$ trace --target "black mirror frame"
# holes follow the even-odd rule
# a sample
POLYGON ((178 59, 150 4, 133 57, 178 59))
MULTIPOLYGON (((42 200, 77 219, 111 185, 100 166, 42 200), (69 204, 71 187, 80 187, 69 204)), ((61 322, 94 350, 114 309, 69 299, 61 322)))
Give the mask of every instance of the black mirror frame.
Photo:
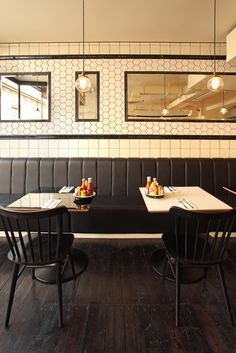
MULTIPOLYGON (((164 119, 160 117, 161 118, 145 119, 140 119, 128 118, 128 75, 131 74, 186 74, 190 74, 209 75, 209 79, 212 74, 211 72, 202 72, 182 71, 124 71, 124 78, 125 100, 125 121, 128 122, 166 122, 164 123, 173 122, 180 122, 185 123, 183 122, 190 123, 188 122, 201 123, 235 123, 236 119, 228 119, 224 120, 216 119, 209 120, 203 119, 205 120, 189 119, 190 120, 182 119, 176 119, 170 118, 164 119)), ((236 73, 232 72, 217 72, 218 75, 226 76, 229 75, 234 76, 235 74, 235 80, 236 78, 236 73)))
POLYGON ((0 91, 0 123, 9 123, 7 122, 16 123, 21 123, 28 122, 26 123, 36 122, 41 123, 46 122, 46 123, 51 121, 51 72, 7 72, 5 73, 0 73, 0 79, 1 81, 1 76, 14 75, 23 75, 40 76, 47 75, 48 77, 48 119, 41 120, 35 119, 29 120, 25 119, 21 120, 2 120, 1 117, 1 88, 0 91))

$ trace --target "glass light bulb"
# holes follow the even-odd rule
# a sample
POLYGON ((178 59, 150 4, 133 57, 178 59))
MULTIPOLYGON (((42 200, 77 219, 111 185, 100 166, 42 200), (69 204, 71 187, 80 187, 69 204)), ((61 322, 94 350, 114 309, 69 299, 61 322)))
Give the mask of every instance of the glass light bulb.
POLYGON ((223 106, 222 108, 221 106, 220 112, 223 116, 224 115, 228 113, 228 109, 227 108, 223 106))
POLYGON ((166 116, 169 112, 167 108, 165 106, 161 113, 162 115, 166 116))
POLYGON ((221 76, 215 75, 213 75, 209 80, 207 84, 207 88, 212 91, 217 91, 223 88, 224 84, 224 82, 221 76))
POLYGON ((92 85, 91 82, 87 76, 83 73, 82 74, 81 73, 75 83, 75 85, 76 89, 80 91, 81 92, 88 92, 91 88, 92 85))

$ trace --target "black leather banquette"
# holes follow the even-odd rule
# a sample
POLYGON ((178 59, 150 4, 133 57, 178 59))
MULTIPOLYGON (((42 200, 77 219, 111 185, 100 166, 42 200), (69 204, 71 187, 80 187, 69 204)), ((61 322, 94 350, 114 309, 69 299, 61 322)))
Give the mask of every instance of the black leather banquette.
POLYGON ((0 204, 5 206, 12 202, 21 195, 37 190, 41 190, 45 188, 58 188, 64 185, 81 185, 81 177, 92 177, 97 194, 90 211, 86 213, 75 213, 71 214, 70 224, 72 232, 127 233, 137 232, 142 233, 154 233, 162 231, 168 224, 168 219, 166 215, 148 214, 139 191, 139 186, 145 186, 147 176, 156 176, 160 184, 165 185, 185 186, 190 185, 199 186, 214 195, 229 202, 223 189, 222 185, 236 185, 236 158, 229 159, 217 158, 213 159, 175 158, 56 158, 0 158, 0 204))

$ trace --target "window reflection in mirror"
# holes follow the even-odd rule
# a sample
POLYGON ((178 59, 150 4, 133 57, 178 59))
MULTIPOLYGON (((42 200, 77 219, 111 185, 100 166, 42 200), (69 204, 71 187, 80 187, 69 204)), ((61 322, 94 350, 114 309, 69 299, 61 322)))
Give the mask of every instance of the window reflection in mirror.
MULTIPOLYGON (((76 103, 76 121, 99 121, 99 92, 100 94, 99 87, 100 83, 99 82, 99 72, 87 72, 86 70, 86 75, 90 79, 91 83, 91 89, 87 92, 82 93, 75 89, 76 103)), ((76 80, 81 72, 76 72, 75 79, 76 80)))
POLYGON ((4 74, 0 75, 0 100, 1 104, 0 117, 1 121, 50 121, 50 73, 15 73, 13 74, 4 74))
POLYGON ((221 74, 224 81, 224 88, 218 92, 212 92, 207 89, 207 83, 212 74, 206 73, 190 73, 136 72, 125 72, 125 105, 126 121, 161 121, 165 120, 174 121, 236 121, 236 74, 221 74))

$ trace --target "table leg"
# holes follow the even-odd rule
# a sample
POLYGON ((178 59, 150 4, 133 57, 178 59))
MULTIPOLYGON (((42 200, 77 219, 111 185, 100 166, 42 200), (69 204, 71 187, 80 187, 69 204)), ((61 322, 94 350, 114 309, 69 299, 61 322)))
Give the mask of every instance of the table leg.
MULTIPOLYGON (((163 274, 164 266, 166 258, 166 253, 165 248, 161 248, 159 249, 158 249, 152 254, 151 259, 151 264, 154 271, 159 275, 165 279, 169 280, 170 281, 175 281, 175 268, 174 259, 173 262, 173 271, 168 261, 166 268, 164 276, 163 274)), ((195 283, 203 279, 204 277, 204 270, 200 268, 188 267, 183 267, 185 268, 181 268, 180 275, 180 283, 183 284, 188 284, 195 283)))
MULTIPOLYGON (((88 264, 88 258, 86 254, 81 250, 77 248, 72 248, 71 251, 72 256, 75 270, 76 277, 80 275, 86 268, 88 264)), ((41 282, 49 284, 55 284, 56 282, 56 277, 55 266, 51 266, 53 267, 41 268, 35 269, 35 279, 41 282)), ((73 275, 71 268, 70 261, 68 260, 65 265, 63 269, 62 278, 62 282, 66 282, 71 280, 74 278, 73 275)))

